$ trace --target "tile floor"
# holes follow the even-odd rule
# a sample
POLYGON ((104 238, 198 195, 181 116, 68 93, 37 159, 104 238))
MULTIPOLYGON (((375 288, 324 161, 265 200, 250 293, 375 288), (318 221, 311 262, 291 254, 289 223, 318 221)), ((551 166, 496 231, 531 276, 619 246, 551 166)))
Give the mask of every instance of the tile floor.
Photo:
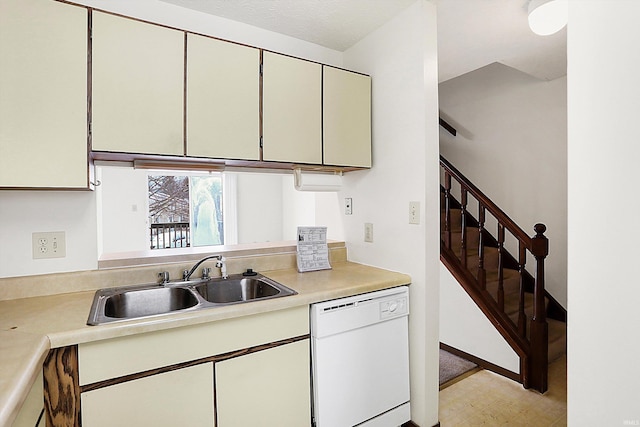
POLYGON ((439 396, 439 418, 441 427, 474 426, 520 426, 547 427, 566 426, 567 411, 566 400, 567 396, 566 375, 566 355, 550 364, 548 390, 545 394, 524 389, 520 384, 489 371, 482 370, 441 390, 439 396))

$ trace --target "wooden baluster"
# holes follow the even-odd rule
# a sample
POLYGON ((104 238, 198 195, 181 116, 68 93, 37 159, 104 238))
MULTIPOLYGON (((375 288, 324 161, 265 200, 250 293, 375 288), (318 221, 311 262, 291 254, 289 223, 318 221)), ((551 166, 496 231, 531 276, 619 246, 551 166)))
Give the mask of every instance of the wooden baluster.
POLYGON ((484 267, 484 233, 485 215, 486 211, 484 206, 479 202, 478 227, 479 234, 478 247, 478 270, 477 277, 479 288, 486 291, 486 271, 484 267))
POLYGON ((445 170, 444 188, 445 204, 445 212, 444 235, 444 241, 446 249, 451 249, 451 174, 445 170))
POLYGON ((467 250, 466 246, 467 242, 466 229, 467 198, 468 189, 461 183, 461 240, 460 259, 463 267, 467 269, 467 250))
POLYGON ((534 227, 536 234, 531 241, 531 251, 536 260, 536 269, 534 289, 534 312, 530 323, 531 347, 532 351, 531 358, 531 369, 532 385, 537 391, 544 392, 547 390, 548 364, 548 325, 546 317, 544 265, 544 260, 548 254, 548 240, 544 234, 546 227, 544 224, 536 224, 534 227))
POLYGON ((498 305, 501 311, 504 312, 504 260, 503 256, 505 235, 504 225, 498 222, 498 237, 497 241, 498 249, 498 282, 497 299, 498 305))
POLYGON ((519 280, 519 287, 518 320, 518 331, 521 337, 526 338, 526 314, 524 309, 525 295, 525 275, 526 253, 526 248, 523 242, 519 241, 518 243, 519 247, 519 258, 518 262, 519 280))

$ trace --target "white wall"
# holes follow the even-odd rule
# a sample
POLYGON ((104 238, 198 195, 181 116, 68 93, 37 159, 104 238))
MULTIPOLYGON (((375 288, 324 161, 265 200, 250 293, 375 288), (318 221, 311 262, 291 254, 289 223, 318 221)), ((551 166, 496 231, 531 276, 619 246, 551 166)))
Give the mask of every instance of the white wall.
POLYGON ((344 188, 339 197, 353 197, 353 216, 343 216, 349 259, 407 273, 413 277, 410 292, 410 336, 412 420, 421 426, 432 426, 438 422, 438 345, 439 223, 438 156, 436 7, 430 2, 419 0, 413 5, 345 52, 345 67, 371 74, 373 82, 373 168, 367 171, 351 172, 343 178, 344 188), (420 225, 409 225, 408 220, 409 201, 419 201, 421 205, 420 225), (364 222, 373 223, 373 243, 363 242, 364 222))
POLYGON ((97 268, 96 206, 94 194, 89 192, 0 191, 0 277, 10 277, 92 269, 97 268), (65 231, 66 258, 32 260, 32 232, 65 231))
POLYGON ((343 219, 344 213, 344 200, 338 192, 315 192, 315 226, 327 226, 327 238, 329 239, 342 241, 345 240, 343 219))
MULTIPOLYGON (((566 279, 567 243, 567 153, 567 120, 566 77, 550 81, 542 81, 502 64, 495 63, 440 84, 439 89, 440 109, 460 131, 456 137, 441 129, 440 134, 440 152, 447 159, 500 207, 530 236, 536 235, 532 227, 537 223, 544 223, 547 227, 546 235, 550 243, 550 251, 545 263, 547 289, 562 306, 567 307, 566 279)), ((530 273, 535 273, 535 263, 528 265, 530 273)), ((517 248, 510 252, 517 258, 517 248)), ((497 237, 497 229, 492 228, 493 235, 497 237)))
POLYGON ((592 0, 569 2, 568 46, 568 264, 568 294, 570 303, 568 313, 568 418, 570 426, 612 426, 640 424, 640 376, 638 326, 640 295, 637 264, 640 257, 640 228, 636 225, 640 204, 638 197, 638 153, 640 105, 640 54, 637 43, 640 38, 640 3, 636 0, 592 0))
POLYGON ((282 240, 297 240, 297 226, 327 226, 327 239, 343 241, 345 239, 339 199, 339 192, 312 192, 295 190, 293 174, 282 177, 282 240))
POLYGON ((441 262, 440 267, 440 342, 473 355, 516 373, 520 373, 520 361, 518 356, 447 269, 441 262))
POLYGON ((282 191, 283 199, 282 222, 283 240, 297 240, 297 226, 311 226, 316 225, 315 196, 315 192, 303 192, 295 191, 293 173, 282 180, 282 191))
POLYGON ((237 173, 237 221, 238 243, 247 243, 277 241, 283 240, 283 226, 282 221, 283 203, 282 186, 283 176, 275 174, 245 173, 237 173))
POLYGON ((99 256, 105 253, 111 253, 146 250, 150 245, 148 230, 148 170, 137 170, 130 167, 96 167, 96 179, 102 183, 96 188, 95 192, 97 207, 98 229, 98 250, 99 256))

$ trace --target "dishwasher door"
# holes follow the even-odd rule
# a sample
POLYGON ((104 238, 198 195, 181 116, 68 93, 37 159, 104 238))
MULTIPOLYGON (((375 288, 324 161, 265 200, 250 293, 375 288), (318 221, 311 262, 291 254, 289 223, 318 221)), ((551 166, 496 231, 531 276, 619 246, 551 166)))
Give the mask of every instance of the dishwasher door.
POLYGON ((408 317, 408 287, 399 287, 362 295, 312 305, 311 311, 313 391, 314 396, 313 409, 315 425, 319 427, 384 426, 398 426, 410 420, 409 392, 408 317))

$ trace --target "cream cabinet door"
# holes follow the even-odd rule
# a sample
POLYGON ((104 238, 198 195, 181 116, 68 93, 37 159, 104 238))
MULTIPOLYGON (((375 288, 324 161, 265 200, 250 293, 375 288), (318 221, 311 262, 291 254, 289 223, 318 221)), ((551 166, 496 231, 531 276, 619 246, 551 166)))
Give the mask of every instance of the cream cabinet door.
POLYGON ((260 53, 257 49, 192 34, 187 35, 187 155, 191 156, 251 160, 260 160, 260 139, 260 53))
POLYGON ((87 32, 88 24, 87 9, 49 0, 0 0, 0 187, 37 188, 88 188, 87 109, 87 32))
POLYGON ((210 427, 214 425, 213 376, 212 363, 203 364, 155 375, 82 393, 81 398, 82 425, 91 427, 136 426, 173 427, 177 426, 210 427))
POLYGON ((327 66, 323 66, 323 137, 324 163, 328 165, 366 167, 371 167, 371 77, 327 66))
POLYGON ((220 362, 215 364, 217 427, 250 426, 273 427, 302 427, 311 425, 310 394, 310 372, 309 339, 300 341, 220 362))
POLYGON ((39 427, 40 425, 44 426, 44 417, 40 418, 44 408, 43 376, 42 372, 39 372, 38 375, 13 423, 11 427, 39 427), (39 419, 42 423, 37 423, 39 419))
POLYGON ((269 52, 264 52, 263 57, 263 161, 273 161, 316 164, 322 164, 322 65, 269 52))
POLYGON ((184 155, 183 123, 184 87, 184 32, 99 12, 93 12, 92 37, 92 149, 98 151, 184 155))

